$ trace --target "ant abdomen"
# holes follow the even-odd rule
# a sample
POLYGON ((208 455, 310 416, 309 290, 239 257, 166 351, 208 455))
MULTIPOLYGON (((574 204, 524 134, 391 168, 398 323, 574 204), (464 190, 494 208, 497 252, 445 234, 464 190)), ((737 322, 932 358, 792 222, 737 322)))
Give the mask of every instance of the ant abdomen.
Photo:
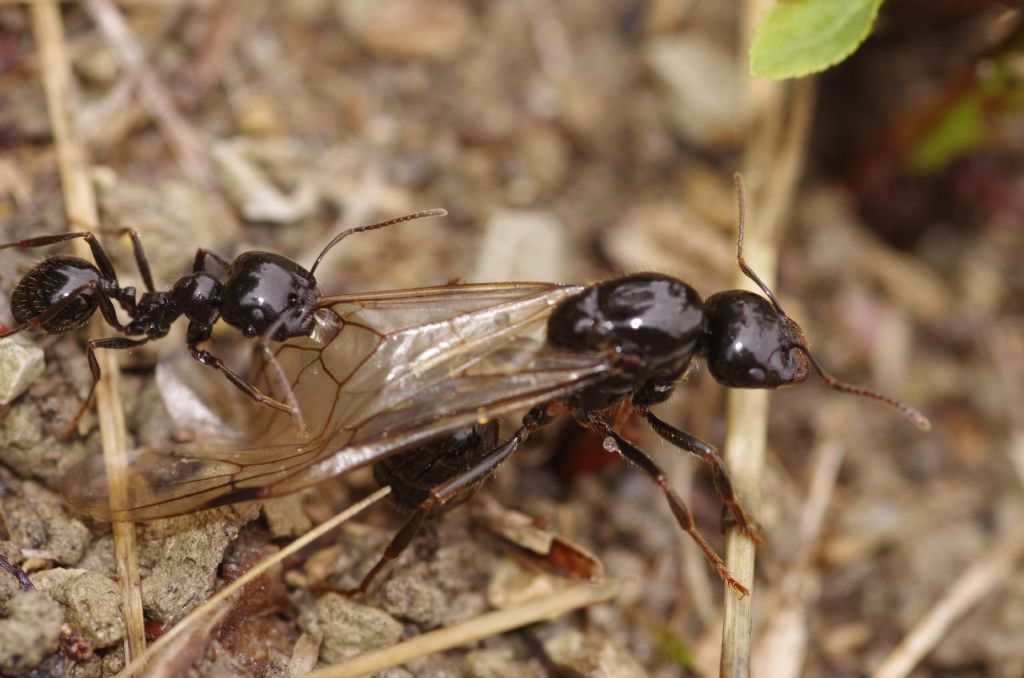
POLYGON ((11 312, 18 324, 26 323, 38 318, 58 304, 65 303, 64 307, 52 317, 40 323, 40 327, 46 332, 55 334, 69 331, 86 324, 98 305, 97 290, 101 283, 101 277, 97 268, 85 259, 69 256, 54 256, 46 259, 35 266, 20 280, 11 296, 11 312))
MULTIPOLYGON (((484 424, 477 424, 457 431, 452 435, 414 449, 409 453, 394 455, 374 464, 373 471, 375 479, 381 486, 390 485, 392 489, 391 499, 400 509, 415 510, 428 498, 431 490, 441 484, 478 465, 486 455, 497 447, 499 430, 496 420, 484 424)), ((469 487, 465 499, 476 485, 469 487)), ((458 504, 461 500, 454 500, 451 505, 458 504)))

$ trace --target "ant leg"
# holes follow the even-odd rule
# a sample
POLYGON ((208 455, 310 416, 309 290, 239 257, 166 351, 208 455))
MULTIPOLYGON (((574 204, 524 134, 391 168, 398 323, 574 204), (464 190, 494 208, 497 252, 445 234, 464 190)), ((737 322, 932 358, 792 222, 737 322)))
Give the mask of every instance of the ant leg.
POLYGON ((6 571, 16 578, 22 591, 30 591, 36 589, 24 570, 12 564, 4 557, 0 554, 0 569, 6 571))
POLYGON ((78 238, 85 239, 91 251, 98 268, 105 279, 116 281, 116 273, 111 260, 93 233, 85 231, 46 236, 42 236, 4 244, 0 244, 0 249, 6 249, 10 248, 25 249, 45 246, 59 243, 78 238))
POLYGON ((143 345, 149 341, 149 337, 137 340, 120 337, 107 337, 88 341, 86 345, 86 355, 92 375, 92 380, 87 397, 76 414, 71 420, 63 433, 64 437, 71 437, 76 430, 80 418, 87 410, 93 398, 96 387, 101 377, 101 371, 95 355, 95 349, 130 349, 143 345))
MULTIPOLYGON (((140 332, 129 332, 129 327, 121 323, 117 317, 115 309, 108 296, 100 287, 97 297, 98 307, 105 321, 114 328, 120 332, 137 334, 140 332)), ((134 309, 134 305, 130 308, 134 309)))
POLYGON ((295 413, 289 406, 265 395, 256 388, 250 384, 232 369, 221 359, 197 347, 195 342, 189 341, 188 348, 193 358, 202 364, 212 367, 220 372, 234 385, 251 399, 258 404, 270 407, 286 413, 294 417, 295 413))
POLYGON ((129 235, 132 241, 133 252, 137 267, 147 291, 151 293, 155 291, 155 287, 149 263, 142 244, 139 232, 134 228, 119 228, 117 229, 103 229, 102 232, 120 237, 125 235, 129 235))
POLYGON ((663 421, 645 407, 637 409, 644 417, 655 432, 662 438, 674 446, 692 454, 711 466, 714 485, 719 495, 728 508, 740 530, 759 547, 764 545, 763 537, 744 511, 735 493, 729 476, 717 448, 663 421))
POLYGON ((749 595, 749 590, 739 582, 734 579, 723 561, 698 531, 688 508, 681 498, 669 487, 667 475, 647 454, 613 430, 610 426, 595 415, 586 416, 585 423, 606 436, 605 443, 606 449, 610 447, 649 476, 661 489, 671 510, 680 526, 699 546, 707 559, 725 583, 744 596, 749 595))
POLYGON ((32 321, 31 321, 9 328, 0 326, 0 340, 19 333, 34 326, 36 324, 32 321))
MULTIPOLYGON (((272 377, 277 383, 287 405, 291 410, 293 421, 302 436, 308 435, 308 428, 302 414, 301 408, 295 396, 288 378, 276 357, 270 346, 271 339, 289 316, 283 312, 257 340, 257 347, 264 360, 264 367, 268 367, 272 373, 272 377)), ((291 312, 305 315, 307 310, 300 308, 291 312)))
POLYGON ((407 520, 393 538, 378 561, 363 578, 358 587, 344 591, 345 595, 360 595, 366 592, 373 580, 386 565, 397 558, 409 546, 424 523, 433 515, 442 511, 447 504, 464 496, 478 486, 529 437, 531 433, 551 419, 546 414, 546 406, 533 409, 524 417, 522 426, 506 441, 492 450, 474 466, 431 490, 428 496, 407 520))
POLYGON ((226 271, 230 266, 230 261, 210 250, 201 247, 197 251, 192 272, 206 272, 206 259, 211 258, 218 262, 226 271))

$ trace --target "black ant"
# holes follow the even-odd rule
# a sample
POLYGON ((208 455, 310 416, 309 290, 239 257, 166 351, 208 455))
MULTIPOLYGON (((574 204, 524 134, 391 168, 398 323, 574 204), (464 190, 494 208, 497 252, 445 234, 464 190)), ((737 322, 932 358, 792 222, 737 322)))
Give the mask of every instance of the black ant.
POLYGON ((831 389, 881 401, 899 411, 924 432, 931 428, 928 419, 914 408, 885 395, 838 381, 813 357, 802 329, 784 312, 774 294, 743 259, 745 203, 742 179, 737 173, 735 180, 739 206, 737 263, 740 270, 762 290, 765 298, 747 290, 726 290, 702 299, 693 287, 673 277, 652 273, 636 274, 588 286, 557 305, 547 320, 547 345, 553 349, 575 353, 592 353, 608 355, 608 370, 601 378, 581 382, 569 398, 531 408, 516 433, 499 445, 494 422, 479 424, 448 438, 377 462, 373 468, 379 483, 393 485, 393 499, 412 513, 375 565, 350 594, 364 593, 376 574, 407 547, 426 518, 464 500, 536 430, 567 410, 583 425, 603 435, 606 450, 616 452, 647 475, 660 487, 679 526, 695 541, 724 581, 744 596, 748 590, 731 576, 723 561, 697 530, 688 507, 669 485, 667 475, 651 457, 615 430, 608 420, 626 406, 643 418, 660 438, 710 464, 714 485, 740 530, 758 545, 764 544, 758 529, 742 508, 717 448, 660 419, 649 408, 668 399, 695 357, 704 357, 711 375, 722 385, 737 388, 772 389, 805 381, 812 367, 831 389))
POLYGON ((11 297, 11 311, 18 325, 0 333, 0 339, 34 327, 48 334, 60 334, 83 326, 98 308, 105 321, 122 334, 144 338, 111 337, 88 340, 85 350, 93 379, 87 397, 65 432, 70 436, 90 402, 101 373, 94 353, 96 349, 130 349, 167 335, 173 322, 183 315, 188 319, 187 344, 193 359, 217 370, 254 402, 291 414, 301 429, 305 429, 297 402, 285 404, 263 394, 223 361, 197 345, 209 340, 218 318, 239 329, 247 337, 259 337, 261 349, 269 342, 310 334, 315 324, 310 313, 322 297, 313 274, 329 250, 350 235, 421 218, 447 215, 444 209, 429 209, 375 224, 347 229, 333 238, 322 250, 308 271, 292 260, 277 254, 259 251, 243 252, 230 261, 207 249, 197 249, 192 272, 180 278, 168 291, 157 291, 138 232, 132 228, 112 230, 113 234, 131 236, 135 260, 146 290, 137 301, 135 287, 121 287, 111 260, 93 233, 86 231, 36 237, 0 245, 0 249, 41 247, 79 238, 86 240, 96 264, 78 257, 61 255, 45 258, 21 278, 11 297), (227 272, 223 281, 206 270, 207 260, 212 258, 227 272), (132 319, 126 325, 119 320, 112 302, 117 302, 132 319))

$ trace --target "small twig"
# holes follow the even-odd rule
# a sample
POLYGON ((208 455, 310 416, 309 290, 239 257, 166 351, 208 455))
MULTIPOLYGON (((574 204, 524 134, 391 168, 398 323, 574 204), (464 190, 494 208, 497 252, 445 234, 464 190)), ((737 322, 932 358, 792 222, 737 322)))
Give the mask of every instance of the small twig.
POLYGON ((204 622, 206 617, 214 612, 245 586, 284 560, 336 528, 390 493, 390 487, 384 487, 311 530, 248 570, 240 577, 219 591, 179 622, 150 647, 147 652, 133 661, 119 674, 117 678, 128 678, 138 673, 149 662, 155 659, 164 651, 173 647, 173 642, 188 630, 204 622))
POLYGON ((186 176, 209 193, 215 200, 226 227, 238 231, 238 225, 231 211, 220 196, 218 184, 212 163, 206 151, 206 146, 198 134, 178 110, 172 98, 160 80, 146 63, 144 51, 112 0, 84 0, 83 4, 96 24, 112 52, 128 78, 137 81, 140 100, 160 129, 186 176))
MULTIPOLYGON (((98 225, 98 214, 93 189, 88 177, 84 150, 72 133, 70 104, 68 94, 71 83, 70 67, 64 47, 64 34, 59 4, 54 0, 40 0, 31 4, 33 26, 40 53, 40 66, 57 153, 65 200, 67 223, 98 225)), ((111 506, 123 506, 126 502, 127 444, 124 413, 118 395, 119 369, 114 352, 104 351, 96 355, 103 376, 94 390, 109 488, 111 506)), ((134 525, 130 523, 116 523, 113 527, 115 554, 122 589, 126 631, 126 656, 130 658, 144 652, 145 646, 139 566, 137 556, 134 525)), ((89 258, 88 248, 82 240, 76 240, 76 251, 81 257, 89 258)), ((94 321, 89 335, 96 336, 102 325, 94 321)))
POLYGON ((597 585, 583 584, 573 586, 555 594, 511 608, 478 616, 450 627, 419 635, 395 645, 366 653, 344 662, 311 673, 307 678, 353 678, 379 672, 389 668, 402 665, 421 657, 468 644, 487 637, 532 624, 553 619, 573 610, 607 601, 615 595, 617 587, 612 580, 597 585))
POLYGON ((201 141, 196 133, 178 111, 170 95, 145 62, 143 50, 117 8, 110 0, 85 0, 84 5, 128 78, 137 82, 140 99, 162 131, 188 177, 205 188, 210 188, 216 185, 212 165, 206 155, 201 141))
POLYGON ((1013 570, 1015 564, 1024 554, 1024 527, 1018 526, 1016 530, 1005 534, 996 546, 961 575, 948 591, 925 615, 883 662, 875 672, 872 678, 901 678, 909 674, 920 661, 937 645, 954 621, 979 602, 1000 584, 1004 584, 1013 570))

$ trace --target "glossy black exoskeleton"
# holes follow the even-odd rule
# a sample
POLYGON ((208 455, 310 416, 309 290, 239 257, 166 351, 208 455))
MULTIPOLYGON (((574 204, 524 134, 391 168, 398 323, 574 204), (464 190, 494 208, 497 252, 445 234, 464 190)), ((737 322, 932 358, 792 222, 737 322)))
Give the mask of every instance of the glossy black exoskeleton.
MULTIPOLYGON (((410 514, 410 518, 386 549, 382 557, 364 577, 359 587, 344 592, 350 594, 363 593, 370 583, 387 563, 400 555, 418 532, 428 517, 441 511, 417 511, 429 498, 433 489, 480 466, 498 445, 498 423, 493 421, 461 429, 452 435, 380 461, 373 465, 373 475, 379 486, 391 486, 390 501, 400 510, 410 514)), ((443 510, 449 510, 471 498, 482 483, 476 482, 463 485, 445 501, 443 510)))
POLYGON ((116 231, 131 236, 135 260, 146 290, 137 300, 134 287, 120 287, 112 261, 94 235, 86 231, 38 237, 0 245, 0 249, 40 247, 79 238, 86 240, 96 263, 72 256, 51 256, 38 263, 18 283, 11 297, 11 310, 17 325, 0 333, 0 339, 34 327, 53 335, 83 326, 98 308, 106 322, 122 334, 144 338, 111 337, 91 340, 87 343, 87 356, 93 379, 87 398, 67 428, 71 434, 90 401, 101 373, 94 353, 96 349, 130 349, 166 335, 179 316, 188 318, 187 342, 190 353, 198 361, 217 370, 255 402, 290 413, 303 428, 300 410, 295 402, 283 403, 264 395, 220 359, 197 346, 210 338, 218 318, 239 329, 246 337, 259 337, 261 345, 308 334, 312 329, 311 311, 321 297, 314 274, 325 254, 347 236, 419 218, 446 215, 444 209, 422 211, 380 223, 349 229, 337 235, 324 247, 309 270, 281 255, 258 251, 244 252, 230 261, 206 249, 198 249, 192 272, 179 279, 168 291, 157 291, 138 233, 133 228, 116 231), (212 257, 226 272, 223 280, 207 271, 207 262, 212 257), (114 301, 132 318, 127 324, 119 321, 114 301))
MULTIPOLYGON (((692 286, 669 276, 647 272, 595 284, 562 301, 547 318, 547 345, 572 353, 603 353, 613 366, 602 378, 581 385, 564 401, 534 408, 526 415, 520 428, 503 444, 462 453, 459 459, 478 458, 480 463, 459 473, 439 478, 437 486, 431 489, 356 591, 364 591, 383 566, 406 548, 425 518, 472 490, 498 467, 533 431, 552 420, 559 406, 568 409, 579 422, 603 435, 606 449, 616 452, 648 475, 660 487, 679 525, 694 539, 725 582, 744 595, 748 590, 732 577, 721 558, 697 531, 687 506, 671 488, 665 473, 652 458, 616 431, 609 422, 623 405, 642 416, 662 439, 710 464, 714 484, 737 526, 757 544, 763 543, 757 529, 742 509, 717 448, 659 419, 649 408, 668 399, 695 357, 703 357, 712 376, 723 385, 736 388, 771 389, 804 381, 813 367, 830 388, 883 401, 901 412, 923 431, 931 428, 927 419, 914 409, 892 398, 837 381, 813 358, 802 329, 786 315, 772 292, 743 260, 744 204, 742 180, 736 176, 739 205, 737 263, 742 272, 762 289, 766 297, 744 290, 726 290, 702 299, 692 286)), ((411 460, 424 458, 415 451, 403 454, 411 460)))

